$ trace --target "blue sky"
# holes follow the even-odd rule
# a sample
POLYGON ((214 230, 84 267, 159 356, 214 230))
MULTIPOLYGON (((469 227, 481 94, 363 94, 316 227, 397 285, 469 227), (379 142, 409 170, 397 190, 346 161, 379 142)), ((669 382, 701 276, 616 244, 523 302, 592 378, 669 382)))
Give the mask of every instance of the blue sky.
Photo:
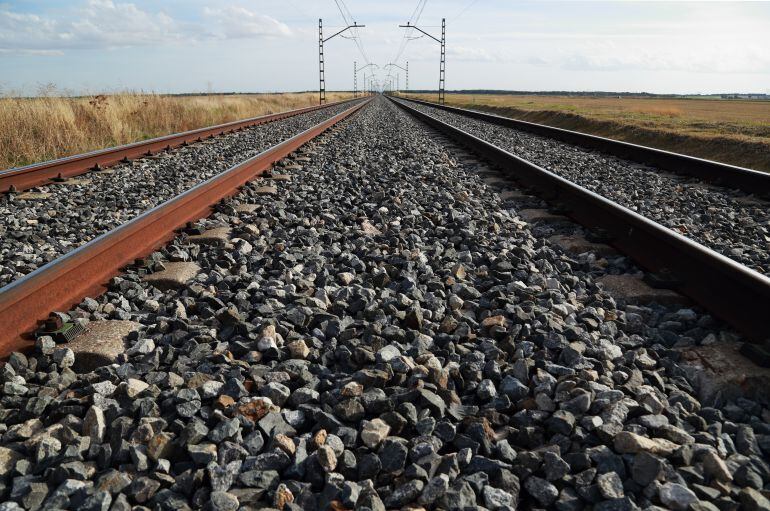
MULTIPOLYGON (((441 17, 447 18, 447 88, 484 88, 527 90, 611 90, 686 93, 733 91, 770 92, 770 2, 616 2, 480 0, 427 0, 418 21, 427 31, 438 34, 441 17)), ((128 89, 162 92, 310 90, 317 88, 317 18, 323 17, 326 36, 345 23, 333 0, 12 0, 0 1, 0 86, 4 92, 34 93, 42 84, 53 83, 60 89, 81 93, 128 89)), ((422 0, 346 0, 345 5, 356 21, 367 26, 358 31, 365 58, 353 40, 338 37, 326 43, 327 89, 351 89, 353 60, 360 66, 367 59, 381 67, 397 58, 401 67, 409 60, 411 89, 437 87, 439 46, 427 37, 409 40, 401 52, 405 31, 396 26, 408 20, 422 0)), ((380 67, 374 73, 381 79, 388 73, 380 67)), ((404 71, 400 71, 400 85, 405 86, 404 71)))

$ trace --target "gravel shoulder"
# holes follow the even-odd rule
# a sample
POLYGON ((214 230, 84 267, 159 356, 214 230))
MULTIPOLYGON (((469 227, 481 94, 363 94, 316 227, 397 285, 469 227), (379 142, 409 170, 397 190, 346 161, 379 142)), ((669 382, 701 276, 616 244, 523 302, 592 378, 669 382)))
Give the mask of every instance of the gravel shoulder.
POLYGON ((516 209, 526 202, 504 198, 483 181, 483 165, 463 158, 436 135, 385 100, 379 99, 305 149, 291 180, 276 181, 277 196, 259 195, 260 179, 221 205, 195 229, 230 228, 227 243, 197 245, 186 233, 110 283, 108 293, 82 303, 68 314, 87 325, 106 319, 138 322, 114 364, 83 375, 72 372, 76 354, 43 338, 29 356, 14 354, 0 370, 0 493, 6 510, 42 507, 68 509, 280 509, 444 509, 448 510, 581 509, 764 509, 770 476, 770 411, 767 403, 744 398, 700 400, 672 345, 685 336, 715 345, 738 340, 701 310, 668 306, 619 304, 595 283, 597 275, 634 270, 624 258, 571 257, 547 241, 552 232, 522 221, 516 209), (143 280, 146 274, 183 261, 198 263, 200 271, 182 288, 162 291, 143 280))
POLYGON ((475 135, 644 216, 763 274, 770 274, 770 203, 748 196, 742 192, 705 184, 689 177, 678 175, 576 146, 419 104, 411 104, 416 108, 475 135))
POLYGON ((34 188, 29 192, 51 194, 47 198, 23 200, 12 194, 0 194, 0 288, 144 212, 274 145, 283 141, 344 110, 350 105, 341 105, 292 117, 212 139, 112 167, 104 171, 86 173, 71 180, 74 184, 60 184, 34 188))

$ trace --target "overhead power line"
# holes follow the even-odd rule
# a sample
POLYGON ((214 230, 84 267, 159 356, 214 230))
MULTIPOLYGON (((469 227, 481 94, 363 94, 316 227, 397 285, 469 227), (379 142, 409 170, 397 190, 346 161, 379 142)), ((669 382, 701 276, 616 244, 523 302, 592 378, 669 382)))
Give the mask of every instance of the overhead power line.
POLYGON ((352 39, 356 45, 359 52, 363 58, 365 63, 369 64, 371 62, 364 48, 362 39, 356 25, 356 22, 351 12, 343 0, 334 0, 336 6, 346 25, 355 27, 351 31, 351 37, 344 37, 347 39, 352 39))
POLYGON ((449 20, 449 24, 456 20, 478 1, 479 0, 471 0, 460 12, 449 20))
MULTIPOLYGON (((398 63, 409 41, 417 38, 421 38, 423 36, 413 37, 413 30, 406 30, 399 47, 395 55, 391 60, 391 62, 398 63)), ((418 0, 417 4, 410 17, 407 22, 407 24, 417 25, 427 3, 427 0, 418 0)))
POLYGON ((290 6, 294 9, 294 11, 298 14, 303 18, 309 21, 315 21, 314 17, 309 14, 305 11, 297 6, 292 0, 286 0, 290 6))

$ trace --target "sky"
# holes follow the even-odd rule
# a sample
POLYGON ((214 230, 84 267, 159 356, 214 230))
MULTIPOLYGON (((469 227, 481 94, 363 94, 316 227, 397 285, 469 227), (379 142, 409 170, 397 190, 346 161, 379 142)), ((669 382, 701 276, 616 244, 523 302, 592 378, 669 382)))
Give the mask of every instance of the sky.
POLYGON ((318 90, 318 18, 322 18, 326 38, 353 20, 366 27, 342 35, 358 35, 355 39, 336 37, 325 43, 327 90, 350 90, 353 86, 353 65, 375 64, 359 74, 359 88, 365 73, 383 82, 389 73, 405 88, 405 71, 385 64, 409 65, 409 89, 437 89, 440 47, 435 40, 398 26, 409 20, 440 39, 441 19, 446 18, 446 88, 451 89, 561 90, 584 91, 594 90, 666 93, 770 92, 770 2, 431 0, 269 0, 0 0, 0 94, 35 94, 53 84, 57 90, 78 94, 122 91, 183 92, 252 92, 318 90))

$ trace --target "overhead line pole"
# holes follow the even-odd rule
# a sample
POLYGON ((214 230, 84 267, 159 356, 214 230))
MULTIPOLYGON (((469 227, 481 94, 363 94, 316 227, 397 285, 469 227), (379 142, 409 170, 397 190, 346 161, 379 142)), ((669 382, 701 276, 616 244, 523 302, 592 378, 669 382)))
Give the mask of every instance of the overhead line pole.
POLYGON ((387 89, 390 92, 394 92, 394 87, 396 84, 396 76, 392 75, 393 74, 388 74, 386 78, 388 79, 386 83, 387 89))
POLYGON ((439 98, 439 102, 441 105, 445 104, 445 37, 446 30, 445 23, 445 18, 442 18, 441 50, 440 73, 439 98))
POLYGON ((319 18, 319 105, 324 104, 326 100, 325 91, 325 73, 324 52, 323 43, 324 41, 323 36, 322 19, 319 18))
MULTIPOLYGON (((357 74, 358 72, 367 68, 371 66, 376 67, 380 67, 373 63, 369 63, 359 68, 356 61, 354 61, 354 97, 357 97, 357 74)), ((366 77, 364 74, 364 79, 365 81, 366 77)), ((365 86, 362 90, 362 91, 365 90, 365 86)))
POLYGON ((324 49, 324 43, 352 28, 362 28, 366 25, 359 25, 354 21, 353 25, 350 25, 330 36, 326 38, 323 37, 322 23, 322 19, 319 17, 319 104, 323 104, 326 102, 325 85, 325 72, 324 49))
POLYGON ((423 30, 415 25, 413 25, 409 22, 405 25, 399 25, 400 28, 412 28, 429 37, 440 44, 441 49, 440 58, 439 92, 439 103, 443 105, 445 102, 445 69, 446 53, 445 49, 446 35, 446 29, 445 18, 442 18, 441 37, 440 39, 423 30))
POLYGON ((405 68, 393 63, 390 63, 385 66, 386 68, 390 66, 398 68, 405 71, 406 73, 406 81, 405 90, 408 91, 409 89, 409 79, 408 60, 406 63, 406 68, 405 68))

